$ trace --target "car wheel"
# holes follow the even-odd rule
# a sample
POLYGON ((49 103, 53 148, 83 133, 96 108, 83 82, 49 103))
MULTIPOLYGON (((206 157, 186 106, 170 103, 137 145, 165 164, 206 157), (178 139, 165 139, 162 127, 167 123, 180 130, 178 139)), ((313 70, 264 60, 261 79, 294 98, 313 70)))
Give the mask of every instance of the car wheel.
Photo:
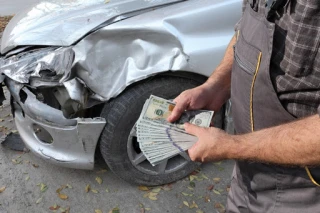
POLYGON ((173 99, 183 91, 195 87, 200 83, 191 79, 168 76, 159 76, 138 83, 128 88, 120 95, 106 104, 102 111, 102 117, 106 118, 107 123, 100 139, 100 147, 102 155, 107 164, 112 171, 121 178, 132 183, 144 185, 160 185, 176 181, 186 176, 198 167, 201 164, 191 162, 187 153, 181 153, 154 167, 150 164, 141 151, 137 141, 135 124, 141 112, 144 103, 151 94, 168 99, 173 99))

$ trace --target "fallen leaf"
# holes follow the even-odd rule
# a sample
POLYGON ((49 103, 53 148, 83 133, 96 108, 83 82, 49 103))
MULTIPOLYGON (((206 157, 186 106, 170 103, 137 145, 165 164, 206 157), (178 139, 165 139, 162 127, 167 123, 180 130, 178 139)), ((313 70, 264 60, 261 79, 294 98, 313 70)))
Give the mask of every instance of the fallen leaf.
POLYGON ((188 207, 189 207, 189 203, 187 201, 183 201, 183 204, 188 207))
POLYGON ((0 193, 4 192, 6 188, 5 186, 4 186, 0 188, 0 193))
POLYGON ((216 183, 220 182, 221 178, 213 178, 213 181, 216 183))
POLYGON ((207 188, 208 191, 212 191, 214 187, 214 185, 209 185, 207 188))
POLYGON ((103 212, 99 209, 95 209, 95 213, 101 213, 103 212))
POLYGON ((37 164, 33 164, 31 165, 35 168, 38 168, 40 166, 37 164))
POLYGON ((194 190, 194 188, 189 186, 187 188, 190 190, 194 190))
POLYGON ((153 192, 157 193, 161 191, 161 188, 159 187, 152 189, 152 193, 153 192))
POLYGON ((10 132, 14 133, 18 133, 18 131, 17 130, 13 130, 10 132))
POLYGON ((87 184, 85 188, 85 192, 88 193, 90 190, 91 189, 90 184, 87 184))
POLYGON ((184 192, 183 192, 181 193, 185 196, 189 196, 189 194, 184 192))
POLYGON ((152 209, 150 208, 145 208, 146 211, 150 211, 152 209))
POLYGON ((213 192, 218 195, 220 195, 222 194, 218 191, 214 189, 213 188, 213 192))
POLYGON ((114 208, 113 208, 111 213, 120 213, 120 211, 118 207, 114 208))
POLYGON ((67 198, 69 197, 65 194, 63 194, 59 193, 58 195, 60 199, 65 200, 69 199, 67 198))
POLYGON ((42 197, 41 196, 38 200, 37 198, 36 204, 38 204, 42 201, 42 197))
POLYGON ((208 194, 206 197, 205 195, 205 199, 204 197, 206 203, 210 202, 211 200, 210 201, 210 196, 208 194))
POLYGON ((214 207, 219 210, 217 211, 220 213, 224 213, 226 209, 225 208, 223 204, 219 203, 215 203, 214 207))
POLYGON ((96 177, 95 179, 97 182, 97 183, 101 185, 102 183, 102 179, 100 177, 96 177))
POLYGON ((70 184, 66 184, 66 187, 72 189, 73 188, 70 184))
POLYGON ((149 188, 146 186, 139 186, 138 189, 142 191, 149 191, 149 188))
POLYGON ((146 193, 142 196, 145 198, 149 196, 149 193, 146 193))
POLYGON ((48 188, 46 184, 42 183, 40 183, 40 190, 41 192, 45 192, 48 188))
POLYGON ((155 201, 156 199, 157 201, 157 197, 153 196, 152 196, 147 197, 151 200, 155 201))
POLYGON ((67 186, 63 185, 55 191, 57 192, 55 193, 59 193, 58 194, 67 186))
POLYGON ((96 194, 100 192, 99 191, 94 189, 91 189, 91 193, 92 192, 96 194))
POLYGON ((109 3, 111 1, 109 0, 105 0, 105 4, 109 3))
POLYGON ((190 175, 189 178, 190 181, 192 181, 198 177, 194 175, 190 175))
POLYGON ((157 196, 159 194, 156 192, 151 192, 150 191, 149 196, 157 196))
POLYGON ((108 193, 109 193, 109 189, 107 187, 105 191, 108 193))
POLYGON ((205 179, 209 180, 207 179, 209 179, 206 175, 202 174, 201 176, 205 179))
POLYGON ((196 208, 198 208, 198 205, 194 202, 196 201, 193 201, 189 208, 191 209, 196 208))
POLYGON ((12 159, 13 164, 18 165, 16 164, 21 164, 22 162, 22 160, 20 159, 12 159))
POLYGON ((29 176, 26 176, 25 180, 27 181, 31 178, 29 176))
POLYGON ((60 208, 61 213, 70 213, 70 207, 66 207, 68 208, 60 208))
POLYGON ((201 210, 197 210, 196 213, 205 213, 201 210))
POLYGON ((61 207, 56 204, 54 205, 49 207, 50 210, 55 211, 53 210, 57 210, 61 207))

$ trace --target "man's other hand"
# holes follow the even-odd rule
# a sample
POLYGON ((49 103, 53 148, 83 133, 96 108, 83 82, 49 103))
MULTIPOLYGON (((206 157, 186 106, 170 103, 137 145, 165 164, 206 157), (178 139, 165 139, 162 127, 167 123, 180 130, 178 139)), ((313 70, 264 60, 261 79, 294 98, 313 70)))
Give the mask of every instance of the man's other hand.
POLYGON ((222 160, 227 159, 229 149, 234 143, 232 136, 228 135, 223 131, 217 128, 212 127, 206 128, 196 126, 186 122, 184 126, 187 133, 194 135, 199 139, 188 151, 191 160, 194 161, 203 162, 218 161, 222 160))

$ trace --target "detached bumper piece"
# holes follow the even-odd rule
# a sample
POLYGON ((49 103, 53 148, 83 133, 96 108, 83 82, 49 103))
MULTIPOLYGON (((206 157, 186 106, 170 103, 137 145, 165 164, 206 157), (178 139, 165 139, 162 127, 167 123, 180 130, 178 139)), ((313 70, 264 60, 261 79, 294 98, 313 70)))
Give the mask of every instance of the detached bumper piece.
POLYGON ((27 87, 10 79, 6 79, 6 84, 10 92, 14 99, 12 108, 13 107, 16 125, 22 139, 30 150, 40 157, 55 164, 66 167, 80 169, 94 169, 94 155, 98 140, 106 122, 104 118, 79 118, 69 119, 65 118, 62 111, 38 100, 37 96, 27 87))

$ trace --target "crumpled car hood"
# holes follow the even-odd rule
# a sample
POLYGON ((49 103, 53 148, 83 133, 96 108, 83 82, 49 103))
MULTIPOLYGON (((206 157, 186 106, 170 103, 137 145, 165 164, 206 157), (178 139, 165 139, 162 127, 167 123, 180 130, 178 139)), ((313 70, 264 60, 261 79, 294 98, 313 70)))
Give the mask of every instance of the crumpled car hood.
POLYGON ((15 16, 7 27, 2 37, 1 50, 1 54, 4 54, 18 46, 34 45, 55 46, 68 46, 74 43, 91 31, 112 19, 111 23, 143 12, 145 10, 163 5, 184 1, 185 0, 97 0, 74 0, 70 1, 60 0, 47 0, 49 1, 39 3, 29 10, 27 10, 15 16))

